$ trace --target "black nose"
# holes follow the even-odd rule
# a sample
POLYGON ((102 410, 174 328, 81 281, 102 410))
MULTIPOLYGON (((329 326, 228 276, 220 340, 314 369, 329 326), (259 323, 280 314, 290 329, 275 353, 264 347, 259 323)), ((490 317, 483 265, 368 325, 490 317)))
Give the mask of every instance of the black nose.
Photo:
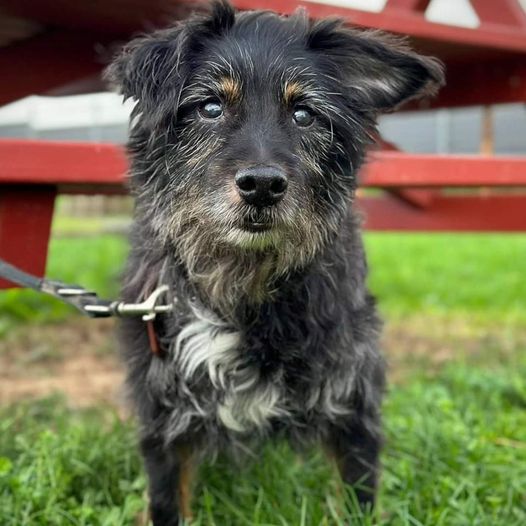
POLYGON ((259 207, 270 206, 279 202, 285 194, 288 184, 287 178, 284 172, 278 168, 267 166, 260 166, 243 169, 238 171, 235 177, 235 181, 240 195, 247 204, 253 205, 259 207))

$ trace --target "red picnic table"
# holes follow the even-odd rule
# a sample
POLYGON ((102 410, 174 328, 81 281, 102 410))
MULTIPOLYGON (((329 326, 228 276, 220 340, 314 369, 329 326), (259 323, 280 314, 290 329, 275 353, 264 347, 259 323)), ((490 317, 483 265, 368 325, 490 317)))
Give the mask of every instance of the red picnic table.
MULTIPOLYGON (((32 94, 61 95, 93 92, 104 90, 100 75, 112 44, 125 41, 137 31, 165 25, 172 19, 185 16, 195 2, 168 0, 107 0, 103 2, 72 2, 68 0, 0 0, 0 69, 3 81, 0 86, 0 106, 32 94)), ((386 190, 378 195, 360 195, 360 203, 366 214, 366 228, 379 230, 470 231, 526 231, 526 157, 447 155, 415 155, 402 152, 383 142, 383 149, 371 154, 371 161, 362 172, 363 185, 386 190)), ((381 12, 368 12, 326 3, 280 0, 233 0, 239 9, 269 8, 287 14, 304 5, 313 17, 338 15, 357 25, 382 29, 409 36, 413 46, 421 52, 440 57, 447 65, 447 85, 433 101, 409 105, 406 109, 452 108, 462 106, 526 102, 526 15, 518 0, 469 0, 480 21, 478 28, 465 28, 430 22, 424 17, 431 0, 388 0, 381 12)), ((44 275, 55 197, 60 193, 125 193, 126 162, 122 147, 115 145, 3 139, 0 143, 0 257, 33 274, 44 275)), ((9 286, 0 280, 0 288, 9 286)))

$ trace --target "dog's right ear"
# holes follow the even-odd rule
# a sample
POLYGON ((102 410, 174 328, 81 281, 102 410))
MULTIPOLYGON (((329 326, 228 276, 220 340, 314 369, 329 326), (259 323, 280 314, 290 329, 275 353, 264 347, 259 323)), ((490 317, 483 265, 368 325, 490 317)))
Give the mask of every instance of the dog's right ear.
POLYGON ((235 23, 235 10, 228 0, 216 0, 211 3, 210 15, 203 22, 203 26, 213 35, 219 36, 228 31, 235 23))
POLYGON ((139 112, 145 114, 152 115, 166 97, 172 96, 182 80, 181 61, 184 30, 183 26, 177 26, 169 29, 157 31, 152 34, 134 39, 123 47, 106 70, 104 76, 115 89, 124 96, 125 100, 132 98, 137 102, 139 112))
POLYGON ((199 50, 206 38, 218 38, 226 33, 235 22, 235 9, 225 0, 217 0, 211 4, 210 9, 205 13, 191 16, 189 19, 170 28, 157 31, 151 34, 134 39, 123 47, 106 70, 103 77, 126 99, 133 98, 137 103, 136 112, 148 117, 152 123, 162 110, 164 101, 171 105, 177 99, 190 68, 187 62, 192 51, 199 50))

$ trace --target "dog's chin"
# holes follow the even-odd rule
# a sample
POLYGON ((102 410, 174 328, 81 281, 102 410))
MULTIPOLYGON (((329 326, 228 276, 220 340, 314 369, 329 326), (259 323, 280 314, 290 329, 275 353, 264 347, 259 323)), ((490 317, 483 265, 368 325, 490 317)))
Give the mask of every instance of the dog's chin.
POLYGON ((230 246, 244 250, 260 251, 279 246, 282 234, 278 228, 268 223, 256 222, 244 222, 238 226, 234 226, 228 229, 225 238, 225 242, 230 246))

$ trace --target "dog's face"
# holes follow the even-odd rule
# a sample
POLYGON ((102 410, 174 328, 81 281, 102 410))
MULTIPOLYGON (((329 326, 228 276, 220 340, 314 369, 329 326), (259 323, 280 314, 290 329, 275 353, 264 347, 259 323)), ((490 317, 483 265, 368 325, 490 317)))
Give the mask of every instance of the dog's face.
POLYGON ((442 69, 437 62, 414 54, 397 40, 344 28, 339 21, 310 22, 303 13, 286 18, 267 12, 235 14, 227 3, 215 3, 209 16, 195 17, 178 26, 132 42, 109 68, 109 75, 126 96, 138 100, 131 143, 133 185, 141 208, 162 238, 195 254, 198 246, 207 251, 276 252, 287 255, 287 261, 300 264, 311 258, 338 228, 350 204, 360 166, 379 112, 388 110, 424 91, 429 92, 442 82, 442 69))

